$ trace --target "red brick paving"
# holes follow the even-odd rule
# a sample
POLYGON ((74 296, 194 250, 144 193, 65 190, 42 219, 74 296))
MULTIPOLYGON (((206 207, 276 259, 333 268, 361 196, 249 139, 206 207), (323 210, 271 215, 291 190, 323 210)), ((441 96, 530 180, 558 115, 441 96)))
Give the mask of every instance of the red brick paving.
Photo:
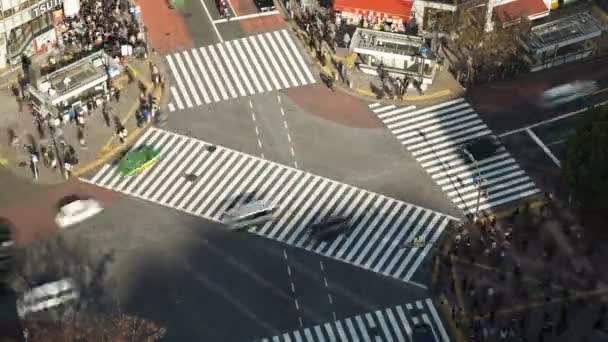
POLYGON ((54 222, 54 218, 57 212, 56 206, 59 200, 66 196, 73 194, 87 195, 98 200, 103 204, 108 203, 118 195, 114 192, 74 180, 72 180, 66 183, 52 186, 41 186, 38 192, 23 199, 19 199, 16 203, 6 207, 0 208, 0 217, 8 218, 14 225, 16 230, 13 234, 13 238, 18 245, 25 245, 49 235, 58 230, 58 228, 54 222))
POLYGON ((187 49, 193 46, 192 40, 187 30, 185 22, 183 17, 177 9, 172 10, 168 8, 167 0, 136 0, 137 5, 141 6, 142 16, 149 33, 152 47, 161 53, 167 53, 179 49, 187 49))
POLYGON ((286 93, 290 99, 299 106, 312 114, 322 118, 348 127, 370 129, 383 127, 382 123, 368 108, 364 102, 345 93, 339 91, 331 92, 324 84, 315 84, 303 87, 289 88, 286 93))

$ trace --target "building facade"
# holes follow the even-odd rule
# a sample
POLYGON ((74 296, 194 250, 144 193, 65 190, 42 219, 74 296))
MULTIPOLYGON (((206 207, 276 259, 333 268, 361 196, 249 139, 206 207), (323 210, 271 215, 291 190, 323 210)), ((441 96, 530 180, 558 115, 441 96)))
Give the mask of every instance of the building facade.
POLYGON ((63 18, 63 12, 62 10, 63 0, 0 0, 0 69, 9 64, 19 63, 22 55, 30 56, 45 52, 57 39, 54 28, 63 18))

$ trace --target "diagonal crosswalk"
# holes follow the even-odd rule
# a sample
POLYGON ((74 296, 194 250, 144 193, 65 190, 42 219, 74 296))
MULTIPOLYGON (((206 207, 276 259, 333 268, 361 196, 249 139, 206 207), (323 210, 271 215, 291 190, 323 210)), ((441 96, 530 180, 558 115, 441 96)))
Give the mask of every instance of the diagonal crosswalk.
POLYGON ((366 313, 340 320, 320 324, 310 328, 306 328, 259 340, 259 342, 323 342, 327 341, 338 342, 359 342, 386 341, 415 342, 413 334, 413 327, 420 325, 427 325, 436 342, 449 342, 450 339, 430 298, 389 308, 366 313))
POLYGON ((495 154, 476 163, 462 153, 461 146, 482 137, 493 136, 492 132, 475 111, 462 97, 418 110, 413 106, 380 105, 380 103, 370 104, 370 108, 431 176, 452 201, 463 211, 472 214, 479 210, 485 210, 536 194, 540 191, 532 180, 519 166, 516 161, 507 151, 505 147, 501 145, 495 154), (479 182, 479 174, 483 182, 479 182))
POLYGON ((314 83, 315 79, 293 40, 286 29, 268 32, 204 47, 178 52, 165 57, 175 81, 175 86, 170 87, 172 101, 169 106, 170 110, 182 109, 256 94, 314 83))
POLYGON ((212 220, 218 221, 225 211, 255 199, 270 202, 279 207, 276 219, 265 224, 249 230, 253 233, 280 241, 405 281, 409 281, 445 228, 453 218, 374 193, 219 146, 211 150, 208 143, 152 127, 135 143, 134 148, 143 144, 155 146, 161 149, 160 158, 154 165, 135 177, 123 177, 110 165, 106 165, 94 175, 84 181, 212 220), (352 225, 350 233, 332 241, 315 244, 310 241, 306 227, 326 217, 335 215, 349 216, 352 225), (415 239, 426 241, 423 245, 412 243, 415 239))

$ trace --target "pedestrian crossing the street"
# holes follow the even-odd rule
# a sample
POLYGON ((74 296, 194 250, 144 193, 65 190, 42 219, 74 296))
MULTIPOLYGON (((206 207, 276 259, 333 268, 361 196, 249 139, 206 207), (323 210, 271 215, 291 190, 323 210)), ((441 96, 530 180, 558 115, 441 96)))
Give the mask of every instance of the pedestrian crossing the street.
POLYGON ((168 106, 171 111, 181 109, 277 90, 310 84, 316 82, 302 55, 287 30, 284 29, 250 36, 217 44, 167 55, 166 59, 176 84, 170 88, 172 101, 168 106))
POLYGON ((327 342, 390 342, 394 341, 405 342, 420 342, 414 340, 413 331, 415 326, 426 325, 430 335, 434 337, 435 342, 449 342, 450 340, 433 303, 430 299, 426 299, 377 311, 371 312, 348 318, 317 325, 311 328, 306 328, 259 340, 259 342, 327 342))
POLYGON ((278 208, 272 221, 252 228, 250 232, 331 257, 379 273, 405 281, 409 281, 445 228, 454 218, 335 181, 219 146, 214 146, 196 139, 155 128, 151 128, 134 144, 133 148, 144 145, 160 148, 160 156, 157 162, 135 177, 122 177, 112 165, 107 164, 93 176, 84 181, 218 222, 226 211, 256 200, 269 202, 278 208), (325 218, 338 215, 349 217, 350 226, 349 232, 330 241, 315 243, 309 237, 307 227, 325 218))
POLYGON ((459 98, 418 110, 413 106, 383 105, 379 103, 371 104, 370 108, 430 175, 453 202, 466 213, 474 214, 479 210, 485 210, 530 196, 540 191, 528 175, 524 172, 501 143, 495 153, 481 160, 472 159, 463 146, 484 137, 494 137, 493 133, 471 106, 463 98, 459 98))

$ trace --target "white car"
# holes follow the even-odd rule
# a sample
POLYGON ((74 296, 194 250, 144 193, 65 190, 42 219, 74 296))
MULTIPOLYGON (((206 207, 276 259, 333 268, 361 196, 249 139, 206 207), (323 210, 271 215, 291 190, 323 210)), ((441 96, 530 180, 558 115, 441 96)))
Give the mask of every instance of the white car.
POLYGON ((80 294, 73 280, 69 278, 66 278, 61 280, 45 284, 26 291, 19 299, 18 297, 16 305, 19 317, 23 319, 27 314, 43 311, 63 304, 69 301, 76 300, 79 298, 80 294))
POLYGON ((544 107, 550 108, 573 101, 577 99, 591 94, 597 91, 599 88, 595 81, 574 81, 574 82, 563 84, 544 91, 542 98, 542 103, 544 107))
POLYGON ((83 221, 103 211, 103 208, 98 201, 91 199, 77 199, 61 207, 55 219, 56 224, 61 228, 66 228, 83 221))

